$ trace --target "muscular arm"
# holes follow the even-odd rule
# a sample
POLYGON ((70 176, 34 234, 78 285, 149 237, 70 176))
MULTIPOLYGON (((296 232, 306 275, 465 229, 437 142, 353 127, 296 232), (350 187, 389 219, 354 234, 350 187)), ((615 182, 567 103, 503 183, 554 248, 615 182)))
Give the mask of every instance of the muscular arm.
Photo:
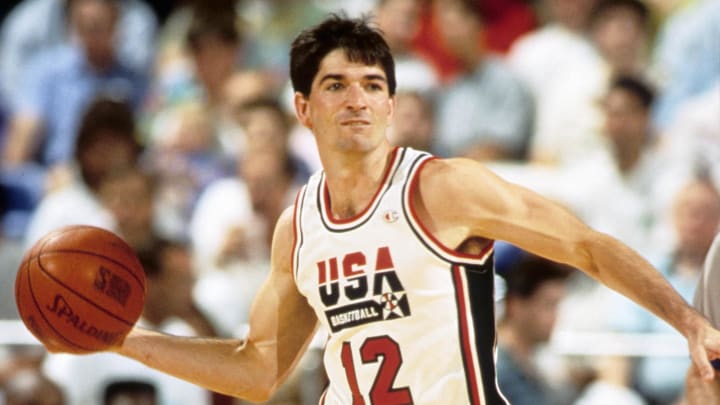
POLYGON ((450 247, 457 247, 468 238, 479 237, 506 241, 525 250, 585 271, 590 276, 632 299, 669 323, 688 339, 691 355, 705 376, 712 376, 712 371, 707 356, 715 357, 720 350, 720 333, 712 329, 707 321, 691 308, 660 274, 651 265, 632 249, 608 235, 594 231, 561 206, 531 191, 504 181, 478 163, 464 159, 450 160, 436 160, 429 162, 420 174, 419 186, 414 202, 421 218, 440 241, 450 247), (705 348, 706 339, 712 342, 705 348))
POLYGON ((305 299, 296 289, 292 275, 291 261, 293 237, 292 230, 292 212, 289 208, 280 218, 274 234, 270 275, 259 291, 251 308, 249 337, 244 341, 229 339, 212 339, 175 337, 137 328, 132 331, 122 346, 116 349, 118 353, 138 360, 149 366, 214 391, 259 402, 267 400, 285 379, 309 344, 317 325, 317 319, 305 299))

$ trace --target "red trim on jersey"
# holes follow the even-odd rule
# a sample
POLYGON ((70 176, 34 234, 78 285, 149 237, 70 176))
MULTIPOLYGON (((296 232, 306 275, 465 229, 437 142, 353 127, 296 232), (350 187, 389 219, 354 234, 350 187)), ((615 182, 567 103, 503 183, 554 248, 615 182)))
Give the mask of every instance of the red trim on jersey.
POLYGON ((326 178, 323 178, 322 190, 324 202, 324 209, 325 215, 330 222, 337 225, 342 225, 350 223, 357 220, 363 216, 376 204, 378 197, 383 189, 384 189, 391 174, 397 162, 399 147, 395 147, 392 151, 392 158, 390 163, 386 168, 381 182, 374 194, 369 204, 359 213, 351 217, 342 219, 335 218, 332 213, 330 198, 326 178))
POLYGON ((452 270, 459 313, 458 319, 460 328, 461 347, 463 354, 463 358, 466 363, 465 370, 469 384, 469 394, 472 404, 482 405, 480 393, 478 391, 482 385, 478 381, 478 377, 475 371, 480 369, 479 364, 475 364, 472 352, 473 348, 473 344, 469 331, 468 319, 470 318, 469 310, 466 306, 466 295, 467 290, 461 275, 462 268, 458 265, 453 265, 452 270))
POLYGON ((408 195, 408 206, 411 214, 416 223, 418 224, 424 236, 430 240, 435 245, 447 254, 460 258, 471 259, 477 260, 478 259, 483 260, 492 251, 494 244, 491 240, 479 254, 475 255, 457 251, 448 247, 441 243, 429 229, 425 225, 418 215, 413 201, 413 197, 417 191, 419 180, 421 170, 424 168, 425 164, 438 158, 433 156, 421 162, 413 174, 410 183, 408 195))
POLYGON ((291 271, 294 283, 298 281, 295 278, 296 271, 295 266, 295 257, 297 252, 299 239, 298 236, 298 231, 299 225, 298 221, 299 209, 300 209, 299 204, 300 197, 304 188, 302 186, 298 191, 296 195, 294 203, 293 216, 293 240, 291 254, 291 271))

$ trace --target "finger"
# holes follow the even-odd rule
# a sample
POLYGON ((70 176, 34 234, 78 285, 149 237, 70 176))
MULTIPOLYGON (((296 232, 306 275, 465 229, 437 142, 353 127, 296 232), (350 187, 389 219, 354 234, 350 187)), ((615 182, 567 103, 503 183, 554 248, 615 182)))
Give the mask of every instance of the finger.
POLYGON ((696 346, 691 352, 691 356, 696 367, 699 373, 703 380, 707 381, 711 381, 714 377, 714 370, 708 358, 708 354, 703 346, 696 346))

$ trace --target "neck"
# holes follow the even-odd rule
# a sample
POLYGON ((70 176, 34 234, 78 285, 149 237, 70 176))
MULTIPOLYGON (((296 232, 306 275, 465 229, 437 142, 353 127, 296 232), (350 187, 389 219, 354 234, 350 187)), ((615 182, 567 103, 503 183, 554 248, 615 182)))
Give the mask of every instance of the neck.
POLYGON ((513 357, 523 362, 531 360, 533 349, 533 345, 522 337, 514 327, 506 322, 503 322, 498 329, 498 338, 509 351, 513 353, 513 357))
POLYGON ((675 262, 677 267, 689 268, 694 269, 701 269, 704 263, 705 257, 705 252, 707 252, 707 249, 685 249, 681 249, 676 253, 675 262))
POLYGON ((331 156, 321 156, 326 177, 333 215, 337 218, 349 218, 360 212, 369 205, 387 170, 391 160, 392 147, 384 140, 381 145, 368 152, 340 152, 331 156))
POLYGON ((480 52, 475 52, 469 53, 460 57, 461 62, 467 72, 471 73, 475 71, 484 61, 484 55, 480 52))
POLYGON ((88 57, 88 62, 91 67, 97 72, 103 73, 109 70, 113 67, 114 60, 109 58, 94 57, 88 57))
POLYGON ((642 155, 642 143, 636 143, 638 144, 621 146, 617 145, 614 147, 614 151, 618 167, 621 173, 625 174, 630 172, 640 159, 642 155))

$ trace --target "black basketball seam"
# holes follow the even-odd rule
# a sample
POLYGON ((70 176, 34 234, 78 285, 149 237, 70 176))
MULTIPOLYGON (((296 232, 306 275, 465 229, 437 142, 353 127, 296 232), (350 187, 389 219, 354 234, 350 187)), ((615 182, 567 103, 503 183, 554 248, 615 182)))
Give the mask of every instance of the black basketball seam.
MULTIPOLYGON (((93 306, 99 309, 117 320, 130 326, 134 326, 134 322, 130 322, 124 319, 120 318, 116 315, 108 311, 95 303, 83 295, 74 290, 58 279, 45 269, 40 259, 44 252, 45 245, 49 242, 49 238, 41 245, 37 257, 36 255, 38 266, 41 271, 57 283, 76 295, 93 306)), ((53 250, 49 252, 60 252, 60 250, 53 250)), ((107 258, 105 256, 99 255, 95 255, 100 257, 107 258)), ((82 226, 87 228, 91 228, 93 227, 82 226)), ((80 252, 88 253, 84 251, 80 251, 80 252)), ((113 259, 109 261, 115 262, 113 259)), ((61 232, 60 235, 65 232, 61 232)))
POLYGON ((140 286, 143 291, 145 290, 145 284, 132 270, 122 263, 110 257, 100 254, 89 251, 76 249, 58 249, 46 251, 42 249, 37 256, 38 258, 46 254, 57 253, 70 253, 83 254, 104 259, 115 264, 120 267, 127 272, 130 276, 134 278, 138 286, 140 286))
POLYGON ((72 288, 57 278, 44 268, 40 259, 42 252, 38 257, 38 266, 44 274, 49 277, 58 284, 62 286, 83 300, 110 316, 123 323, 132 327, 135 323, 124 319, 100 306, 73 288, 72 288))
MULTIPOLYGON (((109 234, 122 242, 127 249, 131 260, 135 254, 132 248, 121 238, 108 230, 94 226, 88 225, 74 225, 63 228, 54 231, 56 234, 46 240, 41 246, 37 255, 38 257, 42 255, 46 244, 52 239, 79 228, 95 230, 109 234)), ((109 257, 91 252, 79 250, 78 252, 86 253, 104 258, 117 264, 129 273, 135 279, 145 292, 146 287, 143 281, 128 268, 123 264, 109 257)), ((61 249, 57 250, 52 250, 48 252, 59 252, 72 251, 70 250, 61 249)))
MULTIPOLYGON (((96 349, 87 348, 74 342, 69 340, 58 331, 50 322, 45 315, 35 296, 32 286, 32 283, 30 275, 30 268, 28 264, 26 272, 29 293, 35 306, 38 311, 37 311, 47 325, 54 333, 58 337, 70 345, 85 351, 95 351, 96 349)), ((41 267, 39 263, 39 254, 38 257, 38 265, 41 267)))

